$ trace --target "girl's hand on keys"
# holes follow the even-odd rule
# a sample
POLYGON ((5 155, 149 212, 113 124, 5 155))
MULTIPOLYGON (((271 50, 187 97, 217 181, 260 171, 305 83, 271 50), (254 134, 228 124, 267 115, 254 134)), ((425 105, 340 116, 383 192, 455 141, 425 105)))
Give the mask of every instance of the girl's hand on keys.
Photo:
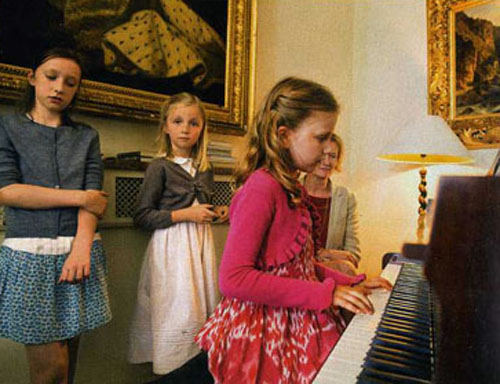
POLYGON ((333 293, 333 305, 337 307, 341 307, 346 309, 354 313, 358 314, 362 313, 367 314, 373 314, 374 310, 373 306, 367 296, 371 289, 366 288, 361 284, 354 287, 343 285, 337 285, 333 293))

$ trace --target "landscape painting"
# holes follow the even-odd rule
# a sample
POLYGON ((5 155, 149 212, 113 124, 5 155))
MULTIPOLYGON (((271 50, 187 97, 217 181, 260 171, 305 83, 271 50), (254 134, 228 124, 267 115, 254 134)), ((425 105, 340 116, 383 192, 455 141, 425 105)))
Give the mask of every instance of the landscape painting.
POLYGON ((455 13, 454 18, 455 44, 455 83, 455 116, 458 118, 462 116, 482 116, 500 113, 500 0, 484 4, 479 4, 455 13))

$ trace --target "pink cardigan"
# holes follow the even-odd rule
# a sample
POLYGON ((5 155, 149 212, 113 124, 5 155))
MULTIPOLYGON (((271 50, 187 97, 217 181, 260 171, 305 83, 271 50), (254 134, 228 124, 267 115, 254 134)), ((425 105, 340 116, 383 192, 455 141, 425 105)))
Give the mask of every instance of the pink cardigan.
POLYGON ((317 264, 316 269, 319 281, 308 281, 271 275, 265 270, 284 263, 294 258, 303 248, 311 230, 311 221, 308 209, 302 206, 294 208, 289 207, 284 189, 267 171, 260 169, 252 174, 234 197, 230 209, 230 227, 221 263, 219 281, 221 293, 226 296, 272 306, 294 307, 303 309, 320 310, 328 308, 332 303, 335 284, 349 285, 364 281, 365 275, 351 277, 317 264))

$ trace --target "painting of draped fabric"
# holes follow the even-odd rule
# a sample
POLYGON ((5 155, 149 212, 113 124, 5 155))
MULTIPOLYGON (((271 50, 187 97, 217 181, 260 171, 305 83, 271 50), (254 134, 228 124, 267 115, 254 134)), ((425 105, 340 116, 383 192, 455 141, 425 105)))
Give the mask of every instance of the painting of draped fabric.
POLYGON ((194 93, 207 103, 213 111, 214 120, 220 119, 222 123, 241 123, 241 117, 231 115, 233 108, 242 114, 240 94, 233 101, 230 86, 245 87, 247 80, 234 76, 245 76, 247 69, 250 0, 18 0, 0 2, 0 63, 22 67, 29 67, 33 51, 53 40, 70 37, 84 57, 87 70, 85 79, 96 83, 87 90, 111 92, 87 103, 113 114, 113 102, 109 105, 99 105, 114 97, 137 97, 136 103, 123 113, 130 117, 154 117, 158 114, 155 105, 167 96, 182 91, 194 93), (145 108, 143 101, 152 104, 145 108), (223 116, 226 111, 231 116, 223 116))
POLYGON ((476 149, 500 147, 500 0, 430 0, 427 2, 429 69, 429 102, 430 112, 441 116, 447 119, 455 132, 469 149, 476 149))

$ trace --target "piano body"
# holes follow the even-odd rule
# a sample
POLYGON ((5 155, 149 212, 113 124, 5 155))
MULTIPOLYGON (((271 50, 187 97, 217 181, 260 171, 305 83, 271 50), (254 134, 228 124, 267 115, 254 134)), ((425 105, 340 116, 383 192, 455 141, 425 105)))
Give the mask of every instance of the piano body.
POLYGON ((338 383, 346 384, 353 383, 500 383, 500 177, 453 177, 447 176, 440 179, 429 245, 404 244, 402 262, 388 264, 381 275, 396 283, 392 292, 375 292, 371 298, 375 308, 375 315, 358 315, 354 317, 315 379, 315 384, 338 383))

